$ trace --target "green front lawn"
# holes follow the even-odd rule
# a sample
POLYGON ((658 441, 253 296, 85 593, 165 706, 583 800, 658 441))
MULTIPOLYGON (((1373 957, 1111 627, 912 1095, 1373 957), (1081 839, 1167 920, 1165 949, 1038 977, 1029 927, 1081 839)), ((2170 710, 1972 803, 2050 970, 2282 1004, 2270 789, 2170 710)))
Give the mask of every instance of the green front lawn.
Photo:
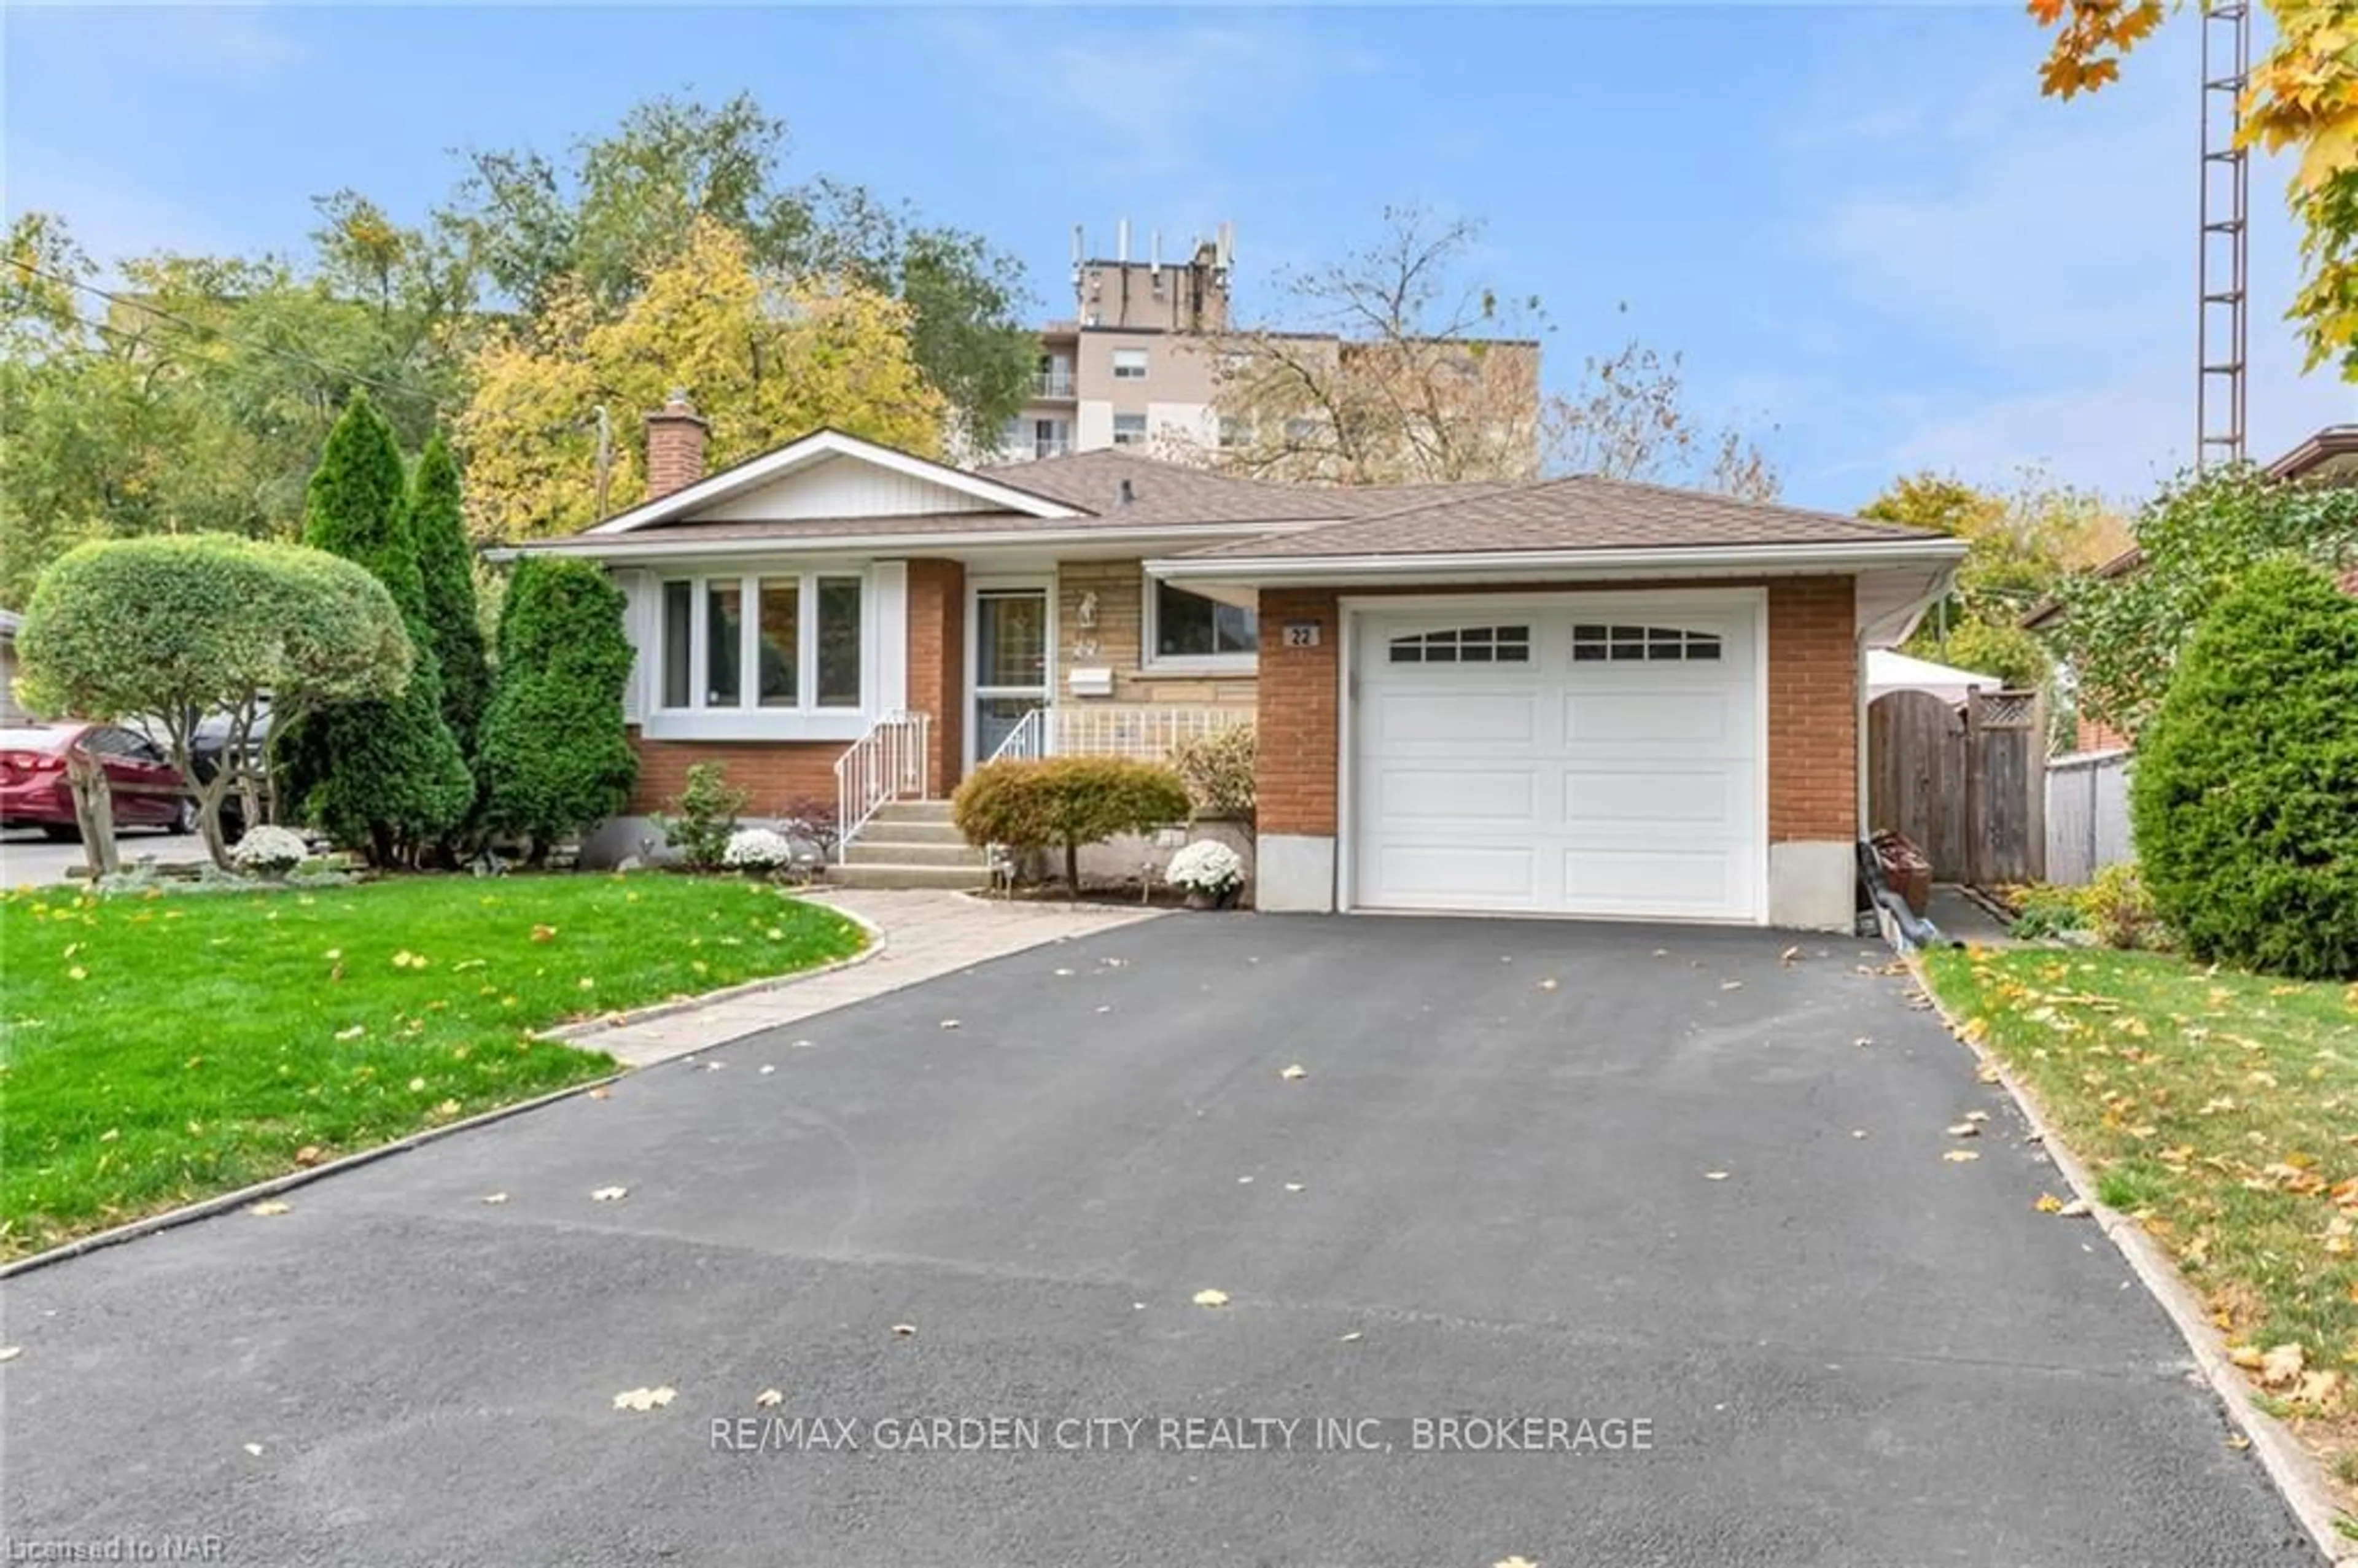
MULTIPOLYGON (((1942 1000, 2032 1088, 2061 1137, 2096 1173, 2104 1202, 2136 1216, 2206 1298, 2240 1361, 2287 1344, 2301 1346, 2301 1378, 2254 1373, 2272 1408, 2302 1417, 2329 1448, 2358 1437, 2358 986, 2285 981, 2210 969, 2166 956, 2124 952, 2023 948, 1931 953, 1926 965, 1942 1000)), ((2358 1465, 2343 1460, 2340 1478, 2358 1482, 2358 1465)))
POLYGON ((817 966, 857 952, 863 936, 838 914, 751 882, 648 875, 405 879, 341 889, 98 898, 66 889, 24 889, 0 896, 0 1258, 29 1253, 84 1233, 612 1071, 603 1054, 532 1037, 557 1023, 817 966))

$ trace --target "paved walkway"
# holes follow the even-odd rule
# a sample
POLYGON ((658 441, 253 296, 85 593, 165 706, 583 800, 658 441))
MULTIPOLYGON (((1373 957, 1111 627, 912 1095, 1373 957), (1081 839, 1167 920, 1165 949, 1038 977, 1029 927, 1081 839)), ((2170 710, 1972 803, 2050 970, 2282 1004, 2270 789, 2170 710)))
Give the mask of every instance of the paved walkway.
POLYGON ((812 901, 838 908, 883 930, 882 948, 875 956, 842 968, 633 1023, 579 1034, 580 1043, 605 1051, 628 1066, 644 1066, 796 1022, 1038 946, 1100 933, 1152 917, 1161 911, 1060 903, 987 902, 961 893, 936 891, 841 890, 814 892, 812 901))

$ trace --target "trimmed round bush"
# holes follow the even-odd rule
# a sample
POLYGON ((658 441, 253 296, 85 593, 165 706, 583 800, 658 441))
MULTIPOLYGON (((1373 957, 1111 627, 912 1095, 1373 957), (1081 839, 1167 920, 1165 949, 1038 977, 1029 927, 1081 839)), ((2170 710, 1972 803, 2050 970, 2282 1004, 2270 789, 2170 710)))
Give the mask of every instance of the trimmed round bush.
POLYGON ((2143 879, 2158 913, 2194 957, 2306 979, 2358 977, 2358 606, 2320 572, 2292 562, 2271 562, 2253 568, 2200 624, 2149 726, 2140 734, 2130 805, 2143 879))
POLYGON ((1007 760, 980 766, 961 784, 953 800, 953 819, 971 844, 1001 846, 1023 851, 1062 848, 1067 888, 1078 892, 1078 848, 1125 833, 1142 833, 1187 819, 1192 806, 1187 790, 1177 773, 1166 766, 1115 757, 1073 756, 1037 760, 1007 760))

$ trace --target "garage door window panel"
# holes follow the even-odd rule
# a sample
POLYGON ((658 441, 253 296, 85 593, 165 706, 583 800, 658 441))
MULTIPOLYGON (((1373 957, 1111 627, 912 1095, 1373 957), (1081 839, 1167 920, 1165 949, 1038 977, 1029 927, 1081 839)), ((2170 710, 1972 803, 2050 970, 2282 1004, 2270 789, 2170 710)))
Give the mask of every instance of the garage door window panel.
POLYGON ((1722 657, 1722 643, 1719 633, 1685 628, 1654 625, 1582 622, 1573 627, 1573 657, 1575 662, 1648 663, 1714 662, 1722 657))
POLYGON ((1527 624, 1451 627, 1395 637, 1389 643, 1388 659, 1393 665, 1529 664, 1531 656, 1531 628, 1527 624))

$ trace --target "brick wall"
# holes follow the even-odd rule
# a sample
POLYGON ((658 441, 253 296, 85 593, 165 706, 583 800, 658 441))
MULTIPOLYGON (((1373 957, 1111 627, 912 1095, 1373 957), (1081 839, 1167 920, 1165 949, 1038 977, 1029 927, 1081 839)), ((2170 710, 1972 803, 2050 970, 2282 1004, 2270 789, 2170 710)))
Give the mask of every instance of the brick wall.
POLYGON ((626 811, 633 816, 655 813, 685 788, 687 767, 698 762, 717 762, 724 766, 730 784, 752 792, 747 816, 781 816, 798 801, 817 797, 833 805, 838 788, 833 766, 848 744, 841 741, 675 741, 648 740, 633 726, 628 735, 641 763, 638 779, 626 811))
POLYGON ((1059 566, 1057 626, 1060 643, 1056 662, 1060 680, 1075 666, 1110 667, 1114 676, 1114 692, 1109 698, 1073 698, 1061 689, 1054 699, 1060 703, 1174 704, 1250 708, 1256 700, 1257 684, 1253 676, 1207 676, 1150 674, 1142 670, 1146 581, 1139 560, 1068 562, 1059 566), (1096 594, 1096 626, 1081 626, 1081 598, 1086 592, 1096 594))
POLYGON ((915 558, 907 563, 907 694, 910 709, 932 714, 930 772, 936 792, 946 795, 958 783, 964 756, 963 726, 966 715, 965 611, 967 595, 964 566, 957 561, 915 558))
MULTIPOLYGON (((1769 836, 1772 840, 1849 840, 1855 838, 1857 658, 1855 641, 1855 583, 1848 576, 1768 579, 1768 708, 1769 836)), ((1330 589, 1271 589, 1261 595, 1261 623, 1271 632, 1260 654, 1259 823, 1263 833, 1331 835, 1337 831, 1337 705, 1341 632, 1336 593, 1330 589), (1304 619, 1322 622, 1323 637, 1315 649, 1277 647, 1276 627, 1304 619)), ((1649 588, 1757 586, 1741 582, 1626 584, 1632 592, 1649 588)), ((1543 585, 1513 585, 1492 591, 1526 594, 1551 591, 1543 585)))
POLYGON ((2129 737, 2107 725, 2084 714, 2076 717, 2074 746, 2079 752, 2101 752, 2130 749, 2131 743, 2129 737))

